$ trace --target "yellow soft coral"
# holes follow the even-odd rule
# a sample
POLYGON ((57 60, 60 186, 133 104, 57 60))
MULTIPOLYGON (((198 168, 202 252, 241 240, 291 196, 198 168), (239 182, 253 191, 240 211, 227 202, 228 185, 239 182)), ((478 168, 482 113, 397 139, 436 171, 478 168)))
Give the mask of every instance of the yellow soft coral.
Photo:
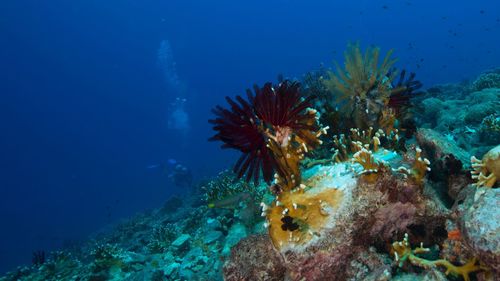
POLYGON ((411 171, 411 173, 416 182, 420 184, 422 183, 426 173, 432 169, 428 166, 430 165, 430 161, 426 158, 424 158, 421 154, 422 150, 421 149, 417 147, 416 150, 415 160, 414 165, 411 171))
POLYGON ((417 254, 421 254, 429 252, 430 248, 424 248, 422 244, 414 249, 412 249, 408 238, 408 234, 405 234, 403 241, 397 241, 392 244, 392 252, 399 267, 402 267, 405 262, 408 261, 413 265, 425 268, 429 268, 437 266, 442 266, 446 268, 446 275, 451 274, 463 276, 464 281, 470 281, 469 274, 481 270, 486 270, 488 269, 478 263, 477 259, 473 259, 461 266, 456 266, 450 263, 449 261, 442 259, 431 261, 432 260, 427 260, 417 256, 417 254))
POLYGON ((387 134, 382 130, 375 131, 372 126, 366 129, 368 130, 363 130, 356 128, 351 128, 349 136, 342 134, 333 136, 333 153, 332 160, 337 163, 349 161, 352 155, 364 149, 376 152, 382 147, 382 141, 384 144, 385 148, 395 148, 399 146, 399 137, 397 128, 390 130, 387 134))
POLYGON ((372 182, 376 181, 377 177, 377 173, 379 168, 379 165, 374 158, 371 151, 364 148, 362 148, 362 149, 354 154, 352 158, 352 162, 360 164, 363 168, 363 170, 361 173, 363 176, 363 178, 370 182, 372 182))
POLYGON ((499 145, 492 149, 483 156, 482 160, 478 160, 476 157, 472 156, 471 159, 473 170, 471 173, 472 174, 472 178, 478 180, 474 185, 478 187, 484 186, 492 188, 500 179, 500 145, 499 145))

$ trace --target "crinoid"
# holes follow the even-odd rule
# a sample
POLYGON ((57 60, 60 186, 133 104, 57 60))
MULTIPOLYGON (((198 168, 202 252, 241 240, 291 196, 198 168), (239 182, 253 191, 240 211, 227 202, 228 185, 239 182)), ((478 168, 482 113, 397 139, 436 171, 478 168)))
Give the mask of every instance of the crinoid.
POLYGON ((218 106, 212 111, 217 115, 216 119, 209 121, 214 125, 213 129, 218 133, 210 140, 219 140, 225 143, 221 147, 240 150, 243 154, 237 162, 234 168, 238 177, 242 177, 246 172, 246 180, 254 179, 257 183, 261 171, 265 181, 270 182, 273 177, 273 172, 277 173, 276 181, 286 189, 291 189, 300 181, 299 161, 308 150, 313 148, 320 143, 319 137, 324 130, 319 130, 316 111, 310 108, 313 96, 303 99, 300 94, 300 84, 286 80, 276 86, 266 83, 262 88, 254 86, 254 93, 247 89, 248 101, 239 96, 236 97, 237 103, 230 98, 225 97, 232 108, 226 109, 218 106))
POLYGON ((371 127, 383 129, 388 132, 392 130, 398 120, 400 125, 408 123, 409 111, 411 107, 411 98, 417 94, 422 85, 415 77, 414 73, 409 74, 404 70, 399 73, 393 66, 396 60, 391 58, 392 51, 387 52, 383 60, 379 61, 380 49, 376 47, 369 47, 363 53, 358 44, 350 44, 344 54, 345 60, 343 69, 337 64, 335 73, 329 70, 327 78, 323 80, 324 85, 335 97, 341 118, 345 128, 356 127, 365 130, 371 127))
MULTIPOLYGON (((412 72, 406 77, 406 70, 403 69, 400 73, 398 82, 393 84, 393 88, 390 95, 389 94, 388 106, 392 108, 397 111, 398 115, 404 113, 411 105, 411 98, 421 93, 422 92, 417 91, 423 86, 421 82, 417 80, 415 80, 416 74, 412 72)), ((395 72, 394 68, 391 72, 395 72)))
POLYGON ((239 103, 237 103, 227 96, 226 101, 230 104, 231 108, 227 109, 218 106, 212 111, 218 118, 208 121, 214 125, 213 129, 218 133, 209 139, 213 141, 218 140, 223 142, 222 148, 230 148, 239 150, 243 153, 234 166, 234 171, 240 179, 246 172, 246 180, 249 181, 253 177, 254 181, 258 182, 260 169, 262 169, 264 180, 269 181, 272 179, 273 163, 266 144, 263 126, 254 111, 253 105, 249 103, 241 97, 237 95, 236 99, 239 103))
POLYGON ((348 117, 354 119, 354 125, 359 128, 365 129, 374 125, 378 118, 378 115, 387 104, 392 90, 392 82, 397 73, 391 70, 395 60, 391 58, 392 51, 388 52, 382 62, 379 63, 380 49, 376 47, 368 47, 363 55, 358 44, 350 44, 344 54, 345 58, 345 69, 342 69, 337 63, 336 73, 328 72, 329 78, 324 80, 325 85, 336 97, 337 101, 341 107, 340 110, 348 117))

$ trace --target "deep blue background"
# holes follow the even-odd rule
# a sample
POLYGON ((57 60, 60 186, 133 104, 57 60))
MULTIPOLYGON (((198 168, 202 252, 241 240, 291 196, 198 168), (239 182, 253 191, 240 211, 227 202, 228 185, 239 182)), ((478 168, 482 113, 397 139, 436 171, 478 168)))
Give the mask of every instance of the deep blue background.
POLYGON ((334 59, 339 60, 348 41, 360 41, 363 46, 374 44, 381 46, 384 52, 393 47, 400 66, 415 71, 425 84, 456 82, 470 78, 487 68, 500 66, 500 4, 499 0, 451 1, 419 0, 355 1, 349 5, 348 1, 260 0, 249 1, 129 0, 65 0, 37 1, 15 0, 2 2, 0 15, 0 273, 22 263, 29 263, 32 250, 60 247, 65 240, 80 240, 109 223, 143 210, 160 206, 169 195, 182 191, 172 186, 165 175, 146 169, 147 165, 174 158, 192 168, 197 178, 215 173, 233 161, 234 153, 218 150, 218 144, 206 142, 211 133, 207 123, 212 105, 223 102, 223 96, 239 94, 253 84, 275 79, 279 72, 294 78, 324 63, 329 67, 334 59), (158 49, 162 40, 170 40, 179 76, 188 85, 189 95, 187 106, 192 128, 186 139, 167 129, 167 105, 175 97, 167 88, 162 74, 156 63, 158 49))

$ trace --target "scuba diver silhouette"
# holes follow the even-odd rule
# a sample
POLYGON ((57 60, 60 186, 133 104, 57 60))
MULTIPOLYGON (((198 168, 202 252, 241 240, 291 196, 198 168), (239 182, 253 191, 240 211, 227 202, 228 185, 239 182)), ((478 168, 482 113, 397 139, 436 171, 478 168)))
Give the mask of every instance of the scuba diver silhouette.
POLYGON ((174 159, 168 159, 166 163, 155 164, 147 166, 148 169, 158 169, 163 173, 167 174, 168 178, 178 187, 188 188, 192 186, 192 180, 193 182, 192 174, 189 168, 179 163, 174 159))

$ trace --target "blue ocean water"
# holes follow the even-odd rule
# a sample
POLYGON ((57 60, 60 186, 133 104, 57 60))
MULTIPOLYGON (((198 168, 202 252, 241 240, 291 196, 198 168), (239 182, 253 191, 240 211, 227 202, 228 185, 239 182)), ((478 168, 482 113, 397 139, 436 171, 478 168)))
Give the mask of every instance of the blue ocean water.
POLYGON ((219 150, 219 144, 206 142, 213 132, 206 120, 212 117, 211 107, 224 102, 224 97, 240 94, 254 83, 274 82, 278 74, 293 78, 322 65, 331 66, 333 60, 341 61, 347 43, 359 41, 364 47, 374 43, 385 51, 391 49, 399 59, 396 66, 414 71, 425 85, 462 81, 500 64, 500 3, 496 0, 464 1, 395 0, 342 2, 338 1, 175 1, 171 0, 133 1, 61 1, 20 1, 3 2, 0 11, 0 220, 0 273, 23 263, 29 263, 34 249, 52 250, 82 239, 111 223, 144 210, 160 206, 170 195, 187 192, 174 184, 162 168, 172 159, 190 169, 195 180, 215 174, 233 163, 235 152, 219 150))

